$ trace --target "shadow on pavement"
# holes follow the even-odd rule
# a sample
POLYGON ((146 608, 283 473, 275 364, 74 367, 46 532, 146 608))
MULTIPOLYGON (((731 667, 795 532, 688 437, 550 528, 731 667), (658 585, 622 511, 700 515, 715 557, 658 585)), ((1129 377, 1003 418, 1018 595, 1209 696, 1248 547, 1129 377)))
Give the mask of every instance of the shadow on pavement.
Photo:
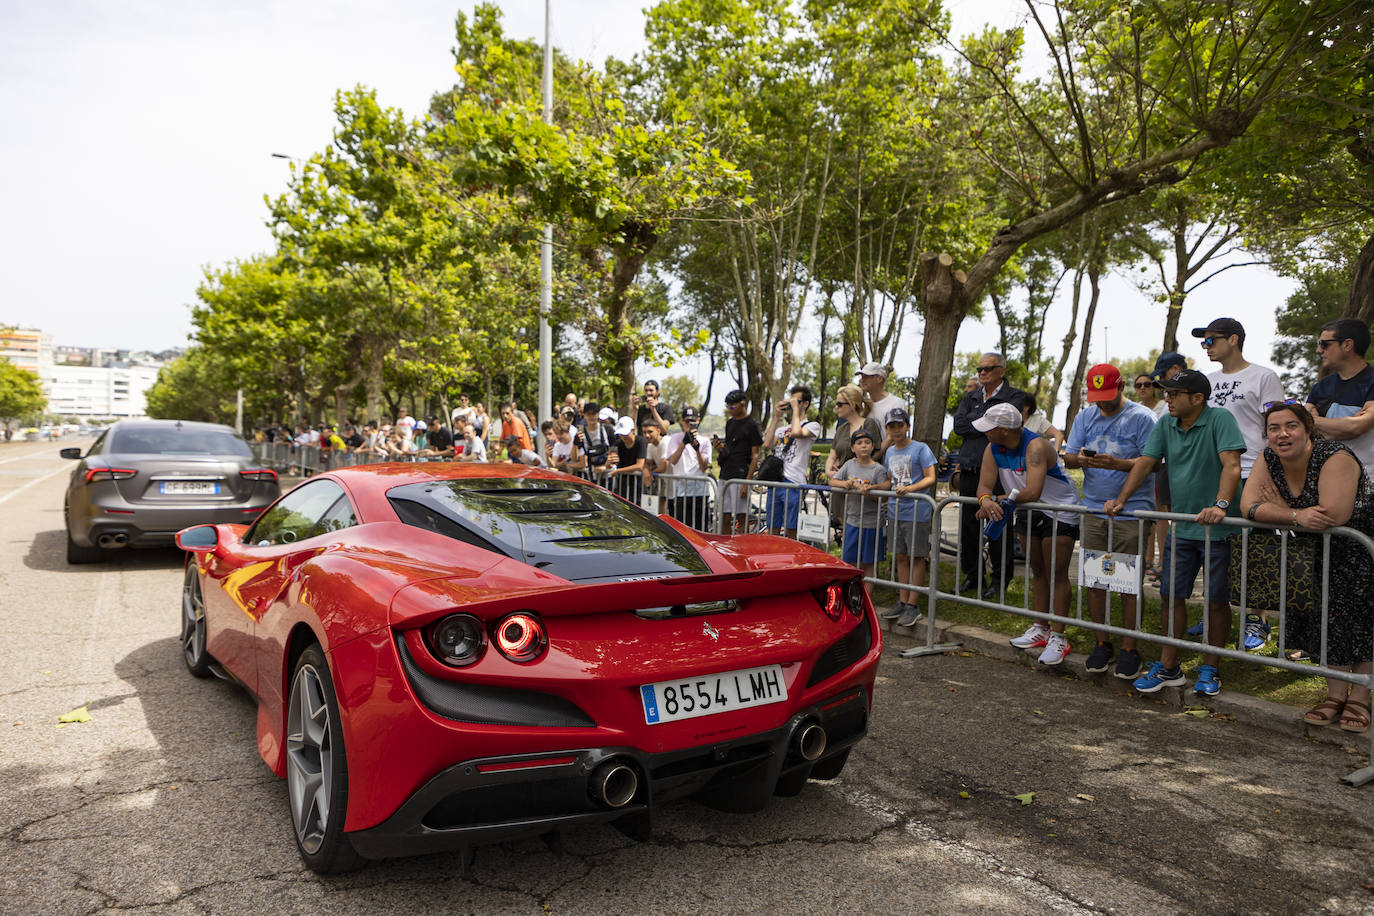
POLYGON ((66 562, 66 531, 59 529, 36 532, 23 563, 31 569, 63 573, 88 574, 111 570, 177 569, 184 566, 185 553, 174 546, 151 548, 127 548, 109 551, 101 562, 91 564, 71 565, 66 562))

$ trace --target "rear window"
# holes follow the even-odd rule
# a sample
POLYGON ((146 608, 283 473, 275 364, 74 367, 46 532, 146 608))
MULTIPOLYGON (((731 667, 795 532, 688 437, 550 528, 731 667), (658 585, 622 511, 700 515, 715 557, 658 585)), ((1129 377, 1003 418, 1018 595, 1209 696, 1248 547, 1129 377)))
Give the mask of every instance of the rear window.
POLYGON ((706 572, 707 566, 693 547, 673 528, 657 518, 599 488, 570 482, 515 479, 467 479, 405 485, 388 491, 388 497, 402 521, 539 565, 610 553, 652 555, 685 570, 706 572))
POLYGON ((110 441, 104 449, 104 453, 229 456, 251 458, 253 454, 246 442, 240 437, 228 431, 202 428, 168 426, 120 428, 114 430, 110 441))

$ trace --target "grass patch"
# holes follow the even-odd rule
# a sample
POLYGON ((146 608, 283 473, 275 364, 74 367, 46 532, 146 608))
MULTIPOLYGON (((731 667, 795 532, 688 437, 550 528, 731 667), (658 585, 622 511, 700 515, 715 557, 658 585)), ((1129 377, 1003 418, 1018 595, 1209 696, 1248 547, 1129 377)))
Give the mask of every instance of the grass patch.
MULTIPOLYGON (((1222 659, 1220 669, 1222 689, 1301 708, 1309 708, 1326 695, 1326 681, 1320 677, 1304 677, 1286 670, 1222 659)), ((937 604, 937 618, 948 623, 974 625, 1009 636, 1019 635, 1027 628, 1030 618, 943 598, 937 604)), ((1096 632, 1069 623, 1065 631, 1074 652, 1087 656, 1096 644, 1096 632)), ((1149 633, 1161 634, 1161 602, 1157 594, 1145 601, 1144 630, 1149 633)), ((961 572, 954 563, 941 562, 941 590, 952 591, 961 572)), ((1026 604, 1024 579, 1019 577, 1007 589, 1005 603, 1014 606, 1026 604)), ((1199 637, 1199 651, 1193 655, 1181 649, 1181 666, 1191 680, 1201 662, 1202 645, 1199 637)), ((883 608, 896 600, 896 591, 886 586, 872 588, 874 603, 883 608)), ((1158 657, 1158 645, 1141 642, 1142 669, 1158 657)), ((1265 647, 1251 655, 1277 657, 1277 640, 1273 636, 1265 647)), ((1120 598, 1114 598, 1108 620, 1115 625, 1121 625, 1120 598)), ((1189 622, 1200 619, 1203 608, 1201 602, 1190 602, 1189 622)), ((1071 595, 1069 615, 1077 616, 1077 595, 1071 595)), ((1085 593, 1082 610, 1085 620, 1088 613, 1085 593)), ((1119 639, 1112 637, 1119 650, 1119 639)))

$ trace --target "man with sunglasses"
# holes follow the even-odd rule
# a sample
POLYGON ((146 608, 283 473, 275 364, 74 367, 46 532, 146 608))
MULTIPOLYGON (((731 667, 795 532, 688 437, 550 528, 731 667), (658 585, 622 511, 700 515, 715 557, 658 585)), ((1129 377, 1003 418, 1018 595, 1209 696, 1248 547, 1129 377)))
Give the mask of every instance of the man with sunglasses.
MULTIPOLYGON (((1218 318, 1202 328, 1193 328, 1192 336, 1200 338, 1210 360, 1221 364, 1221 369, 1207 375, 1212 387, 1210 404, 1228 411, 1235 418, 1247 446, 1241 457, 1241 489, 1245 485, 1255 461, 1267 445, 1263 417, 1263 404, 1284 399, 1285 395, 1279 378, 1273 370, 1247 361, 1242 352, 1246 333, 1241 323, 1231 318, 1218 318)), ((1264 646, 1270 633, 1270 625, 1260 613, 1246 614, 1243 643, 1246 650, 1255 651, 1264 646)), ((1200 621, 1188 631, 1190 635, 1202 635, 1203 629, 1200 621)))
MULTIPOLYGON (((958 454, 960 496, 977 495, 984 454, 988 445, 988 436, 974 427, 974 421, 981 419, 988 408, 999 403, 1010 403, 1020 414, 1026 393, 1005 383, 1005 361, 1000 353, 986 352, 980 357, 977 370, 980 385, 963 396, 954 415, 953 430, 963 438, 958 454)), ((988 586, 978 578, 980 524, 976 516, 979 507, 969 502, 961 506, 960 527, 960 564, 965 574, 959 591, 982 593, 988 586)), ((1000 565, 1007 582, 1014 579, 1014 557, 1009 550, 1001 549, 1000 565)), ((1004 538, 999 542, 1002 549, 1012 539, 1004 538)), ((999 482, 996 494, 1002 493, 999 482)))
POLYGON ((1316 430, 1326 437, 1342 441, 1349 445, 1363 465, 1366 476, 1374 480, 1374 370, 1364 358, 1371 338, 1369 326, 1357 319, 1343 318, 1323 324, 1316 342, 1322 371, 1327 373, 1308 394, 1306 407, 1315 417, 1316 430))

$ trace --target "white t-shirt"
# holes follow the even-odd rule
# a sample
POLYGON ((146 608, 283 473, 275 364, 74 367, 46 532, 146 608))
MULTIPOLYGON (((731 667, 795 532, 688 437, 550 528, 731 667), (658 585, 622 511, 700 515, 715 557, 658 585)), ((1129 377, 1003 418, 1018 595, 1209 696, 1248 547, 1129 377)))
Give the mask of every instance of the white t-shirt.
POLYGON ((899 407, 905 409, 906 405, 903 399, 895 394, 890 394, 875 403, 870 410, 869 416, 875 420, 879 428, 885 432, 887 414, 891 410, 899 407))
MULTIPOLYGON (((689 446, 683 448, 677 462, 669 465, 669 474, 700 477, 708 474, 711 456, 711 440, 698 431, 696 450, 689 446), (705 459, 706 467, 702 467, 695 456, 699 453, 705 459)), ((706 496, 709 492, 709 483, 704 480, 677 480, 672 483, 673 496, 684 497, 706 496)), ((663 459, 670 459, 682 442, 685 433, 680 431, 670 435, 666 441, 660 441, 663 459)))
POLYGON ((1030 417, 1025 419, 1023 426, 1038 435, 1045 437, 1052 425, 1044 415, 1037 410, 1030 417))
POLYGON ((1161 418, 1168 413, 1168 404, 1164 399, 1160 399, 1153 408, 1151 408, 1157 419, 1161 418))
POLYGON ((461 441, 465 444, 463 453, 465 457, 471 457, 472 460, 484 462, 487 460, 487 452, 485 444, 480 436, 475 434, 470 438, 466 438, 461 441))
POLYGON ((814 421, 807 421, 801 426, 810 436, 793 438, 790 424, 777 431, 778 441, 772 452, 784 462, 783 475, 786 481, 797 484, 806 484, 811 449, 821 433, 820 425, 814 421))
POLYGON ((563 463, 570 459, 575 449, 575 440, 571 438, 565 443, 555 437, 552 446, 553 463, 555 468, 562 467, 563 463))
POLYGON ((1285 395, 1279 378, 1272 369, 1252 363, 1234 373, 1219 371, 1209 374, 1208 378, 1212 385, 1212 395, 1208 404, 1228 410, 1235 418, 1246 443, 1246 449, 1241 458, 1241 479, 1248 478, 1251 468, 1267 443, 1263 427, 1263 404, 1283 399, 1285 395))
POLYGON ((415 429, 416 425, 416 421, 412 416, 399 417, 395 422, 394 426, 404 437, 409 438, 415 429))

